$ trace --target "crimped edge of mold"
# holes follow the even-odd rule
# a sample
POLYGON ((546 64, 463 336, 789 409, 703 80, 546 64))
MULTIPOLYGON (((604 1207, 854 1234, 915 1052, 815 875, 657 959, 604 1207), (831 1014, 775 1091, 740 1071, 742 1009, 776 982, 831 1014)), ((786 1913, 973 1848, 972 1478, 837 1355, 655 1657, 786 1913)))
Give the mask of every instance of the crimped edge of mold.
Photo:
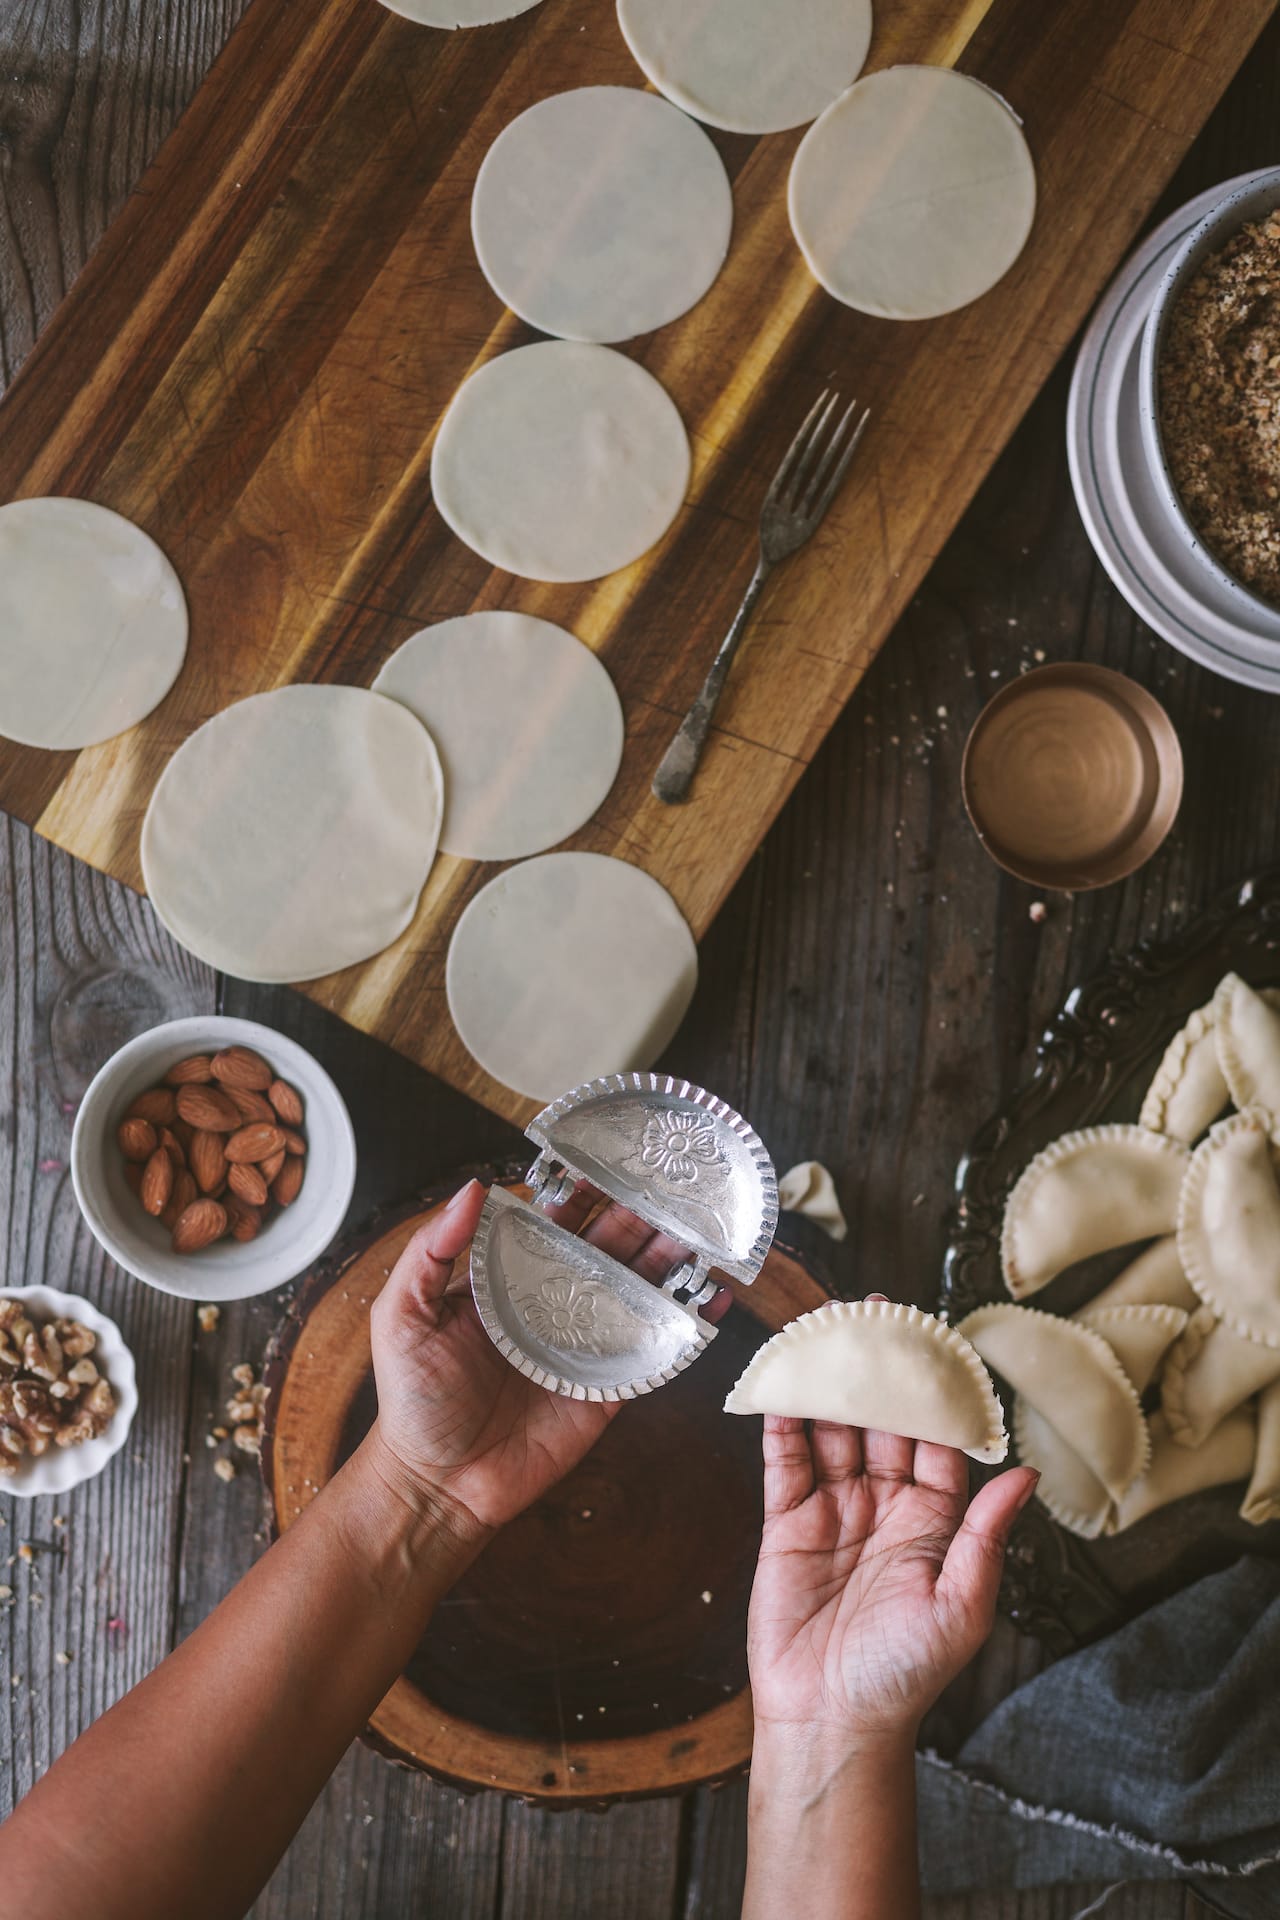
POLYGON ((588 1387, 538 1365, 507 1333, 498 1315, 487 1275, 488 1241, 499 1214, 485 1205, 472 1242, 469 1263, 470 1291, 480 1320, 494 1346, 517 1371, 537 1385, 566 1398, 583 1402, 611 1403, 637 1399, 662 1386, 684 1371, 704 1350, 716 1333, 716 1328, 696 1314, 690 1316, 697 1334, 677 1363, 647 1375, 641 1375, 611 1388, 588 1387))
POLYGON ((930 1338, 940 1338, 974 1381, 989 1418, 991 1438, 978 1447, 960 1450, 983 1465, 997 1465, 1007 1457, 1009 1441, 1003 1411, 989 1372, 970 1342, 951 1325, 911 1303, 866 1300, 828 1302, 791 1320, 756 1351, 725 1399, 725 1411, 737 1411, 730 1403, 761 1362, 764 1354, 778 1343, 802 1343, 822 1333, 823 1326, 833 1319, 841 1321, 896 1320, 930 1338))
POLYGON ((598 1077, 568 1091, 539 1111, 526 1126, 525 1135, 539 1148, 554 1151, 579 1178, 584 1177, 570 1162, 550 1136, 557 1120, 592 1101, 621 1093, 655 1093, 689 1101, 704 1108, 739 1137, 748 1150, 760 1182, 762 1216, 760 1228, 748 1254, 742 1260, 717 1262, 717 1268, 748 1284, 759 1271, 771 1247, 778 1221, 779 1207, 776 1171, 771 1156, 757 1132, 736 1109, 703 1087, 674 1075, 635 1070, 598 1077))
POLYGON ((1223 1322, 1242 1337, 1273 1349, 1280 1349, 1280 1316, 1275 1328, 1268 1331, 1250 1325, 1216 1292, 1213 1277, 1207 1276, 1199 1259, 1193 1256, 1190 1209, 1198 1199, 1205 1180, 1210 1159, 1222 1140, 1240 1131, 1259 1132, 1269 1144, 1272 1139, 1271 1117, 1266 1108, 1255 1105, 1246 1107, 1214 1125, 1195 1151, 1183 1182, 1179 1199, 1177 1233, 1178 1249, 1188 1281, 1205 1304, 1223 1322))
MULTIPOLYGON (((1055 1274, 1029 1284, 1019 1272, 1013 1243, 1032 1177, 1049 1171, 1053 1167, 1087 1149, 1107 1145, 1135 1144, 1145 1152, 1174 1154, 1188 1163, 1192 1152, 1185 1143, 1141 1125, 1120 1123, 1092 1126, 1068 1132, 1048 1144, 1029 1161, 1011 1191, 1005 1204, 1000 1245, 1002 1275, 1012 1301, 1019 1302, 1050 1284, 1055 1274)), ((1134 1239, 1151 1238, 1151 1233, 1139 1233, 1134 1239)))
MULTIPOLYGON (((992 1302, 979 1307, 967 1316, 958 1329, 964 1338, 971 1339, 963 1330, 975 1323, 1007 1318, 1010 1314, 1029 1315, 1065 1330, 1067 1340, 1082 1339, 1095 1354, 1104 1372, 1114 1379, 1131 1405, 1138 1424, 1140 1463, 1118 1494, 1108 1489, 1116 1501, 1148 1471, 1152 1455, 1151 1437, 1140 1399, 1118 1357, 1102 1335, 1072 1319, 1014 1302, 992 1302)), ((1050 1425, 1057 1425, 1042 1409, 1036 1408, 1050 1425)), ((1067 1445, 1074 1446, 1074 1442, 1064 1434, 1067 1445)), ((989 1363, 995 1373, 1001 1371, 993 1363, 989 1363)), ((1019 1391, 1011 1380, 1009 1384, 1015 1393, 1019 1391)))
MULTIPOLYGON (((1026 1414, 1034 1409, 1021 1393, 1015 1393, 1012 1422, 1014 1447, 1019 1462, 1042 1475, 1035 1489, 1035 1497, 1055 1521, 1080 1538, 1096 1539, 1105 1535, 1116 1504, 1099 1480, 1098 1484, 1102 1500, 1101 1511, 1095 1515, 1076 1513, 1057 1500, 1048 1488, 1049 1470, 1037 1456, 1036 1445, 1027 1443, 1026 1414)), ((1081 1465, 1092 1474, 1092 1469, 1082 1460, 1081 1465)))

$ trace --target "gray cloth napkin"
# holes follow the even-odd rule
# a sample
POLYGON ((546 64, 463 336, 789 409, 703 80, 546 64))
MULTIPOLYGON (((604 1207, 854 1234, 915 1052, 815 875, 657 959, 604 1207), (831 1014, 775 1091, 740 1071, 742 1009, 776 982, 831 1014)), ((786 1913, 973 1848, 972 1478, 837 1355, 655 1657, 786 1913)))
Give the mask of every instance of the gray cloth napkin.
POLYGON ((931 1752, 918 1755, 922 1878, 930 1893, 1143 1879, 1182 1880, 1230 1920, 1277 1920, 1280 1899, 1280 1564, 1246 1557, 1159 1604, 1104 1640, 1055 1664, 1001 1702, 950 1762, 931 1752))

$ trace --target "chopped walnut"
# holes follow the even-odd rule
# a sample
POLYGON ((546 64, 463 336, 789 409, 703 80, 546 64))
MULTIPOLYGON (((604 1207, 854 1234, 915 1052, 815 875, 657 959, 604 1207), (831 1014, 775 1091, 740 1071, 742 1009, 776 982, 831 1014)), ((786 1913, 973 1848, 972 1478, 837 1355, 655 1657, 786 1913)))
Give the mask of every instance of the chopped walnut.
POLYGON ((233 1461, 225 1457, 220 1457, 213 1462, 213 1471, 220 1481, 228 1483, 234 1480, 236 1476, 236 1469, 233 1461))
POLYGON ((197 1320, 200 1331, 204 1333, 211 1333, 217 1330, 221 1315, 221 1309, 215 1304, 206 1304, 200 1306, 197 1311, 197 1320))
MULTIPOLYGON (((230 1370, 236 1390, 225 1404, 225 1414, 228 1425, 215 1425, 210 1436, 210 1443, 230 1438, 237 1451, 256 1456, 261 1454, 263 1413, 269 1389, 264 1384, 255 1380, 253 1366, 247 1362, 238 1364, 230 1370)), ((216 1461, 215 1471, 223 1464, 216 1461)))
POLYGON ((66 1449, 102 1434, 115 1411, 115 1396, 89 1355, 96 1347, 96 1336, 76 1320, 61 1317, 37 1326, 25 1312, 23 1303, 0 1296, 0 1478, 18 1474, 25 1459, 40 1457, 53 1445, 66 1449))

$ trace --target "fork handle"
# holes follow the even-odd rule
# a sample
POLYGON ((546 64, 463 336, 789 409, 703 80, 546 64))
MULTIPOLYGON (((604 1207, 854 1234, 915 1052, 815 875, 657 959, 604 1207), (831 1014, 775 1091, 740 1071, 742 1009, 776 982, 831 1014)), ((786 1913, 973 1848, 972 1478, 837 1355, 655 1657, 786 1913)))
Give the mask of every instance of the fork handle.
POLYGON ((687 798, 726 679, 753 610, 772 567, 761 557, 740 605, 693 704, 671 742, 652 779, 651 790, 657 799, 669 804, 681 803, 687 798))

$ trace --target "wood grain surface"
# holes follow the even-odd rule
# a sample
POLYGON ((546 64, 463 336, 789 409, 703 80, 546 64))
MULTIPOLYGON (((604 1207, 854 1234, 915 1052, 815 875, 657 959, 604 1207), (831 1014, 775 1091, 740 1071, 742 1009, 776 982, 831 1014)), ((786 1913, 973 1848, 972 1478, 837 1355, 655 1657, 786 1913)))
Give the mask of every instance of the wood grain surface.
MULTIPOLYGON (((840 1286, 862 1292, 874 1281, 926 1303, 936 1285, 951 1172, 967 1137, 1025 1075, 1044 1019, 1111 948, 1170 933, 1219 889, 1280 852, 1280 707, 1184 663, 1142 629, 1096 565, 1073 508, 1063 450, 1064 367, 1036 403, 706 939, 700 992, 680 1041, 686 1067, 752 1115, 781 1165, 814 1153, 833 1167, 851 1230, 845 1247, 828 1250, 840 1286), (1052 900, 1043 925, 1029 922, 1030 890, 999 875, 974 843, 958 806, 959 747, 985 693, 1038 655, 1092 658, 1137 675, 1169 705, 1187 753, 1187 798, 1174 837, 1141 875, 1097 896, 1052 900)), ((279 1301, 248 1302, 197 1342, 188 1310, 145 1297, 94 1254, 54 1160, 66 1159, 71 1117, 51 1095, 70 1030, 50 1019, 60 989, 114 975, 87 1047, 94 1060, 110 1051, 139 977, 163 984, 171 1012, 206 1010, 214 986, 160 934, 148 909, 15 827, 0 837, 0 1219, 8 1277, 77 1287, 113 1310, 140 1360, 148 1457, 123 1459, 66 1505, 67 1529, 54 1529, 52 1502, 19 1515, 5 1502, 3 1541, 68 1534, 68 1556, 0 1573, 16 1598, 0 1610, 0 1803, 7 1805, 88 1720, 212 1607, 261 1547, 259 1502, 250 1475, 225 1488, 212 1477, 203 1441, 236 1360, 260 1357, 279 1301), (122 1646, 106 1622, 133 1622, 122 1646), (126 1483, 149 1474, 145 1503, 126 1483)), ((397 1920, 410 1913, 485 1920, 731 1920, 740 1904, 746 1823, 742 1788, 591 1814, 548 1815, 485 1795, 467 1801, 353 1748, 254 1910, 255 1920, 397 1920)), ((0 18, 0 352, 11 375, 196 83, 237 12, 235 0, 23 0, 0 18)), ((506 1156, 513 1135, 399 1058, 293 994, 220 982, 220 1005, 291 1031, 337 1074, 363 1142, 358 1212, 413 1192, 458 1161, 506 1156)), ((1165 208, 1242 169, 1274 163, 1280 92, 1280 25, 1271 24, 1165 197, 1165 208)), ((1036 1647, 1002 1626, 947 1703, 942 1728, 953 1739, 1036 1667, 1036 1647)), ((927 1902, 928 1920, 1073 1920, 1103 1888, 982 1892, 927 1902)), ((1154 1885, 1112 1893, 1102 1920, 1208 1920, 1209 1908, 1177 1887, 1154 1885)), ((1171 0, 1164 26, 1189 17, 1171 0)))
MULTIPOLYGON (((614 793, 571 844, 633 860, 666 884, 700 937, 1275 3, 1271 0, 1081 0, 1046 10, 1037 0, 899 0, 879 12, 870 63, 949 63, 993 86, 1025 119, 1039 174, 1039 211, 1025 254, 991 294, 955 315, 907 326, 851 313, 816 287, 789 235, 785 186, 798 136, 716 136, 735 185, 736 230, 725 270, 694 312, 629 349, 665 383, 687 422, 695 452, 690 497, 672 532, 640 563, 580 588, 542 587, 495 572, 453 538, 430 503, 429 460, 435 426, 466 373, 530 335, 486 288, 469 241, 469 195, 481 157, 511 117, 552 89, 640 81, 609 6, 562 0, 480 33, 436 34, 360 0, 255 0, 194 103, 49 328, 0 411, 0 496, 85 493, 145 525, 175 561, 192 609, 189 664, 155 715, 125 735, 75 756, 10 748, 0 766, 0 803, 82 858, 137 886, 139 823, 166 759, 194 727, 242 695, 299 679, 368 683, 394 646, 420 625, 476 607, 514 606, 561 621, 604 655, 622 694, 629 740, 614 793), (756 514, 769 476, 817 390, 832 379, 872 406, 873 423, 848 484, 812 545, 771 582, 735 672, 691 805, 666 809, 648 793, 651 771, 696 688, 751 569, 756 514)), ((493 869, 441 856, 410 929, 382 956, 307 987, 316 998, 510 1117, 533 1109, 473 1063, 451 1026, 443 994, 444 951, 460 910, 493 869)))

